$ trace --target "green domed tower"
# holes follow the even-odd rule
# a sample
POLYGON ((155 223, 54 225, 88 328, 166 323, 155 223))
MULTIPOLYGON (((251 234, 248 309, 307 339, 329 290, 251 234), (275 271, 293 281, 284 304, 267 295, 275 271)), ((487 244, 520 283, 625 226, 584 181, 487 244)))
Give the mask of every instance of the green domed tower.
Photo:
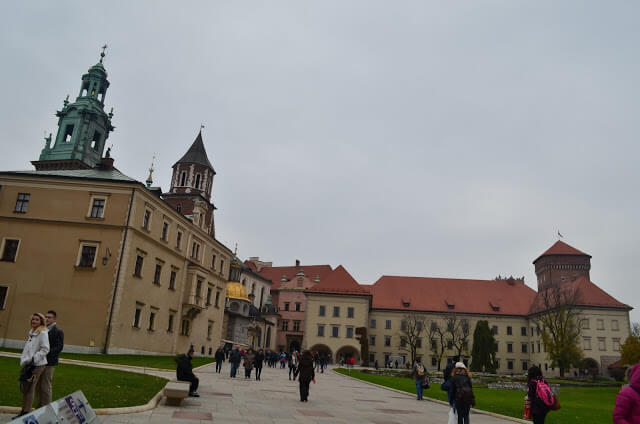
POLYGON ((112 111, 108 114, 104 112, 104 102, 109 83, 107 79, 107 73, 102 63, 105 55, 105 45, 100 55, 100 61, 89 69, 87 73, 82 76, 82 82, 79 94, 74 103, 69 103, 67 95, 62 110, 55 112, 58 119, 58 131, 52 146, 51 135, 45 139, 45 146, 41 153, 38 161, 31 161, 37 170, 85 169, 93 168, 100 163, 109 134, 114 128, 111 123, 112 111))

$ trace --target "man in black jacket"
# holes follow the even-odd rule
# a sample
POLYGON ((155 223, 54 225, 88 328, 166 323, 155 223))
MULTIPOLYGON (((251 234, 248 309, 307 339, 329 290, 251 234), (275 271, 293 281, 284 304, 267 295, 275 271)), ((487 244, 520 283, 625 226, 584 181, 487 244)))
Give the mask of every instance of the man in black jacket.
POLYGON ((48 336, 50 347, 49 353, 47 355, 47 365, 45 369, 38 380, 36 391, 38 399, 38 404, 37 409, 52 402, 52 379, 55 369, 59 362, 59 355, 64 346, 64 334, 62 330, 56 326, 57 315, 54 310, 49 310, 45 316, 48 332, 48 336))
POLYGON ((222 364, 225 360, 225 355, 224 351, 222 347, 220 347, 216 350, 215 354, 216 368, 216 373, 220 373, 221 372, 222 364))
POLYGON ((199 384, 199 380, 194 374, 192 368, 191 360, 194 355, 194 350, 191 346, 189 350, 185 355, 180 356, 177 362, 177 380, 190 382, 189 396, 194 397, 200 397, 197 393, 197 389, 199 384))

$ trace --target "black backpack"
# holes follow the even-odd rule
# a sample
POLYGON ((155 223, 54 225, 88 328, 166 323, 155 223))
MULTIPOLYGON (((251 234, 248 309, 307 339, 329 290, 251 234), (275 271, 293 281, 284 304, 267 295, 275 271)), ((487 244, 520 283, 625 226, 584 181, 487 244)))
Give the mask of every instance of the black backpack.
POLYGON ((461 382, 456 382, 456 389, 455 400, 456 406, 466 408, 475 406, 475 397, 472 390, 471 386, 466 379, 461 382))

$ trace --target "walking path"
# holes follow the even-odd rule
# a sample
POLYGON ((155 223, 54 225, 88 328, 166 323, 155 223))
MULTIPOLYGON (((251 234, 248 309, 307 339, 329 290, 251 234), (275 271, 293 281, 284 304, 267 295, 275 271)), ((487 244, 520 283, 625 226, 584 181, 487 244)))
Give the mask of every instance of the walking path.
MULTIPOLYGON (((232 380, 229 376, 229 365, 225 362, 222 374, 216 374, 214 363, 195 372, 200 379, 199 398, 187 398, 181 407, 164 406, 164 400, 154 410, 127 415, 99 416, 104 424, 125 423, 137 424, 148 423, 249 423, 253 424, 324 423, 363 423, 385 424, 418 422, 426 424, 439 424, 447 422, 448 407, 434 402, 417 400, 413 397, 342 376, 330 371, 316 375, 317 384, 311 384, 309 401, 305 403, 300 402, 297 381, 288 381, 288 370, 277 368, 263 368, 262 381, 244 380, 244 368, 239 369, 238 378, 232 380)), ((486 415, 473 413, 470 420, 474 424, 505 424, 513 422, 486 415)), ((0 423, 7 423, 10 415, 0 415, 0 423)))

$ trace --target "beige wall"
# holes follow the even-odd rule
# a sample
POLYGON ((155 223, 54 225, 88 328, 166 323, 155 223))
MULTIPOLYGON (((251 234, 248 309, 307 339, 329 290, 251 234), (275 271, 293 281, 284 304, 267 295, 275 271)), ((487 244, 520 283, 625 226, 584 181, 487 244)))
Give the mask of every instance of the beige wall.
POLYGON ((360 342, 356 339, 355 328, 360 327, 365 327, 369 316, 369 296, 344 296, 307 293, 305 316, 305 335, 303 341, 303 349, 313 349, 318 345, 323 345, 329 348, 335 361, 340 359, 336 355, 346 347, 352 347, 360 356, 360 342), (340 317, 334 317, 333 313, 334 306, 340 307, 340 317), (354 318, 348 318, 348 307, 354 307, 354 318), (324 336, 318 336, 318 325, 324 325, 324 336), (338 327, 338 338, 332 335, 332 327, 338 327), (321 305, 325 306, 325 316, 320 316, 319 312, 321 305), (353 333, 352 337, 347 337, 347 328, 352 328, 353 333))
POLYGON ((58 323, 65 332, 65 351, 101 352, 105 341, 114 286, 117 279, 118 287, 113 312, 109 352, 171 353, 185 351, 193 344, 197 352, 215 350, 219 344, 231 252, 140 185, 135 184, 33 177, 15 177, 1 176, 0 181, 0 240, 14 237, 21 240, 16 263, 0 262, 0 284, 10 287, 4 309, 0 311, 0 344, 21 347, 28 328, 30 313, 51 308, 58 312, 58 323), (81 242, 92 242, 98 245, 96 266, 91 268, 76 268, 81 242), (93 196, 102 196, 106 201, 104 219, 87 218, 93 196), (31 196, 27 213, 21 214, 13 212, 18 192, 29 192, 31 196), (134 193, 129 229, 123 246, 125 227, 132 189, 134 193), (138 252, 144 256, 141 277, 133 276, 138 252), (189 335, 181 335, 181 320, 189 318, 189 335), (142 227, 145 210, 152 212, 148 230, 142 227), (141 307, 139 328, 133 327, 136 305, 141 307), (155 264, 162 264, 159 284, 154 284, 155 264), (191 258, 193 241, 200 242, 198 258, 191 258), (175 290, 168 289, 171 270, 176 271, 175 290), (200 298, 196 297, 196 279, 202 279, 200 298), (174 313, 173 331, 168 331, 169 313, 174 313), (181 249, 176 248, 177 230, 182 232, 181 249), (168 225, 167 241, 161 239, 164 222, 168 225), (211 305, 206 304, 207 287, 212 288, 211 305), (149 321, 152 311, 155 315, 153 328, 149 330, 149 321), (200 311, 185 318, 188 310, 200 311), (215 294, 219 293, 218 307, 215 306, 215 294), (118 268, 122 251, 122 262, 118 277, 118 268))

